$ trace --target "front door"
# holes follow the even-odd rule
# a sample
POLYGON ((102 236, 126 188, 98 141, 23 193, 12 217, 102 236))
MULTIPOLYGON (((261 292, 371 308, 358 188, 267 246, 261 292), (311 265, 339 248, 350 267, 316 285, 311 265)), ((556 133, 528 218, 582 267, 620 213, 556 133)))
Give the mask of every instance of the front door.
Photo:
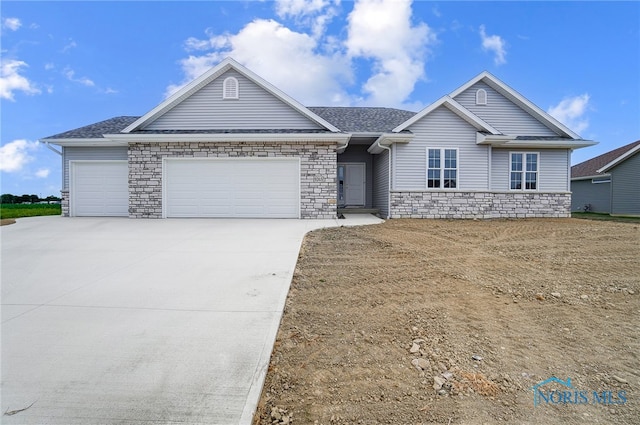
POLYGON ((345 163, 343 164, 338 164, 338 196, 339 206, 365 206, 366 170, 365 163, 345 163))

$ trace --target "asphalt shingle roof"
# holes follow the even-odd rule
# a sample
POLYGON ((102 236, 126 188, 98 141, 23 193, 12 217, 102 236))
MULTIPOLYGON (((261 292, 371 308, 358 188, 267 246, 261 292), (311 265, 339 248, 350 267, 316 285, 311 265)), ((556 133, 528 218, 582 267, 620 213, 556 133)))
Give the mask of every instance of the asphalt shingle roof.
POLYGON ((605 153, 571 167, 571 178, 594 176, 601 174, 596 171, 640 144, 640 140, 637 141, 629 144, 605 153))
POLYGON ((80 139, 85 138, 103 138, 103 134, 114 134, 120 132, 141 117, 133 116, 119 116, 75 129, 68 131, 44 138, 43 140, 50 139, 72 139, 76 138, 80 139))
POLYGON ((343 131, 352 133, 357 132, 366 132, 377 133, 390 132, 391 130, 415 115, 415 112, 397 109, 380 107, 309 107, 308 109, 343 131))
MULTIPOLYGON (((390 108, 372 107, 311 107, 310 110, 344 132, 362 132, 379 133, 388 132, 413 116, 415 112, 390 108)), ((138 116, 120 116, 44 138, 43 140, 56 139, 103 138, 103 134, 114 134, 119 133, 139 118, 138 116)), ((148 130, 137 131, 134 133, 145 134, 163 134, 196 133, 202 134, 212 133, 297 133, 302 132, 307 133, 326 132, 322 130, 317 131, 311 130, 247 130, 237 131, 230 130, 199 130, 195 131, 183 130, 154 131, 148 130)))

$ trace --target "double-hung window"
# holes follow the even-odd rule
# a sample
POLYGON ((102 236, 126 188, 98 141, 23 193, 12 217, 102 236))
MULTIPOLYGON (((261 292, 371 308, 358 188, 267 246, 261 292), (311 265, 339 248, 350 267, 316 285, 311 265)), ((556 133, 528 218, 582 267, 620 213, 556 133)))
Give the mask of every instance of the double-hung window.
POLYGON ((539 157, 539 153, 511 152, 510 155, 510 190, 538 190, 539 157))
POLYGON ((457 188, 458 154, 457 149, 451 149, 429 148, 427 154, 427 188, 457 188))

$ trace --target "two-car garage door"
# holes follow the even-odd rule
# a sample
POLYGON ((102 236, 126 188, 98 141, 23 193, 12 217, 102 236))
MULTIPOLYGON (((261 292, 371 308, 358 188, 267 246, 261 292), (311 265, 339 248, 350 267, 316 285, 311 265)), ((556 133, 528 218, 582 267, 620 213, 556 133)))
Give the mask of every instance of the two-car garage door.
MULTIPOLYGON (((163 217, 203 217, 280 218, 299 218, 300 177, 298 158, 267 158, 191 159, 164 159, 163 164, 163 217)), ((71 165, 71 216, 128 216, 128 161, 73 161, 71 165)))
POLYGON ((164 216, 169 217, 220 217, 263 218, 299 218, 300 177, 298 158, 209 158, 205 159, 195 158, 193 159, 165 159, 163 164, 164 172, 164 216))

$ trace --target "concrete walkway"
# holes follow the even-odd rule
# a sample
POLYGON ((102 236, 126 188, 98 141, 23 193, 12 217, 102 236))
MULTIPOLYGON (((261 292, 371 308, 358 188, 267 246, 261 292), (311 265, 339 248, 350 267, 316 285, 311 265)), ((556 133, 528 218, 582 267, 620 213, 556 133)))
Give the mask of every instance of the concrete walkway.
POLYGON ((349 216, 344 220, 217 220, 198 219, 136 220, 112 218, 76 218, 44 217, 20 219, 16 224, 0 227, 2 250, 2 383, 1 392, 2 424, 51 424, 250 424, 258 401, 303 236, 312 229, 345 225, 375 224, 382 221, 370 215, 349 216))

